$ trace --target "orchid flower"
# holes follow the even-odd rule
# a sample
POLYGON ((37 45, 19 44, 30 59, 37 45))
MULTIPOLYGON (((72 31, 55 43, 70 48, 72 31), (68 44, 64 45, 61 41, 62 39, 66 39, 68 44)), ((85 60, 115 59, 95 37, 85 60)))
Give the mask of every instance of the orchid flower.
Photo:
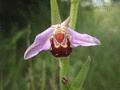
POLYGON ((53 56, 58 57, 63 57, 67 56, 71 54, 73 48, 80 46, 92 46, 99 45, 100 43, 100 41, 98 39, 87 34, 82 34, 77 32, 71 28, 69 26, 70 18, 68 18, 60 24, 53 25, 51 26, 47 29, 41 33, 37 35, 32 45, 29 46, 24 55, 24 59, 29 59, 35 56, 42 51, 50 50, 50 52, 51 52, 53 56))

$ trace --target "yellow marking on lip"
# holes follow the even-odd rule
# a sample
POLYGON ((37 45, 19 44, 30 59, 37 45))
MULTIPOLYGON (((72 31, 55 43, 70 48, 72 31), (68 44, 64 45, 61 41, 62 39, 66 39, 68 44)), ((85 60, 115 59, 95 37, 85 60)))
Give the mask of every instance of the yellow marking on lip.
POLYGON ((67 48, 68 46, 66 43, 65 45, 61 45, 62 47, 67 48))
POLYGON ((55 48, 59 48, 60 47, 60 43, 58 42, 57 41, 54 37, 53 39, 53 42, 55 46, 55 48))

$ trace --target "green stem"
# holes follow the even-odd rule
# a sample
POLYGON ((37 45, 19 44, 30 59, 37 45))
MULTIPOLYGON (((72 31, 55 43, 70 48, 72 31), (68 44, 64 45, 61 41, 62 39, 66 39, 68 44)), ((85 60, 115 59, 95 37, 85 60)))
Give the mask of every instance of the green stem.
POLYGON ((62 68, 61 59, 59 59, 59 84, 60 90, 62 90, 62 68))
POLYGON ((71 23, 70 21, 70 26, 75 29, 76 25, 77 17, 79 5, 80 0, 71 0, 71 4, 70 13, 71 23))
POLYGON ((69 63, 68 58, 61 58, 63 59, 59 58, 59 80, 60 86, 60 90, 68 90, 69 82, 68 77, 69 67, 69 63))

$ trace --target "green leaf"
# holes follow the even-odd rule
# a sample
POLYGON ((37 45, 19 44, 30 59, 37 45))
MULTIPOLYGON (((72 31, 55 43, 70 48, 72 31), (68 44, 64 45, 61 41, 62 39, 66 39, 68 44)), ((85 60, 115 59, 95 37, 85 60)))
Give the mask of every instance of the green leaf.
POLYGON ((88 59, 83 65, 80 71, 76 77, 71 83, 70 89, 68 90, 81 90, 85 80, 88 73, 89 68, 91 60, 91 58, 89 56, 88 59))
POLYGON ((75 29, 76 25, 77 18, 78 12, 79 7, 78 9, 80 0, 71 0, 70 15, 71 20, 70 25, 70 26, 75 29))
POLYGON ((61 21, 60 15, 58 7, 57 0, 50 0, 51 8, 51 22, 52 26, 54 24, 60 23, 61 21))

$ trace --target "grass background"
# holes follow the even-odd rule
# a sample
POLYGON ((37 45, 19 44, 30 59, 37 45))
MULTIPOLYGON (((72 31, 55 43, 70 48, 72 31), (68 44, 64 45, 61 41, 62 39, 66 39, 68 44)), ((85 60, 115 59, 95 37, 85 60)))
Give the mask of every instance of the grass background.
MULTIPOLYGON (((0 17, 0 90, 58 90, 59 86, 58 85, 58 63, 57 59, 52 56, 49 51, 41 53, 34 58, 30 61, 24 61, 23 56, 25 50, 26 50, 28 43, 32 43, 36 35, 44 30, 50 26, 50 7, 49 0, 19 0, 19 2, 16 0, 12 0, 11 3, 6 0, 4 2, 1 0, 1 4, 0 17)), ((90 7, 92 6, 83 7, 80 3, 76 29, 80 33, 87 33, 91 35, 99 38, 102 44, 102 45, 94 47, 80 47, 73 49, 73 53, 70 56, 70 69, 71 67, 70 76, 70 80, 74 79, 79 71, 82 64, 86 61, 88 56, 90 56, 92 60, 88 75, 83 87, 83 90, 120 90, 120 34, 119 36, 120 30, 120 3, 114 3, 110 6, 100 7, 90 7)), ((58 1, 61 15, 63 20, 69 15, 69 11, 70 3, 68 2, 64 2, 58 1)))

